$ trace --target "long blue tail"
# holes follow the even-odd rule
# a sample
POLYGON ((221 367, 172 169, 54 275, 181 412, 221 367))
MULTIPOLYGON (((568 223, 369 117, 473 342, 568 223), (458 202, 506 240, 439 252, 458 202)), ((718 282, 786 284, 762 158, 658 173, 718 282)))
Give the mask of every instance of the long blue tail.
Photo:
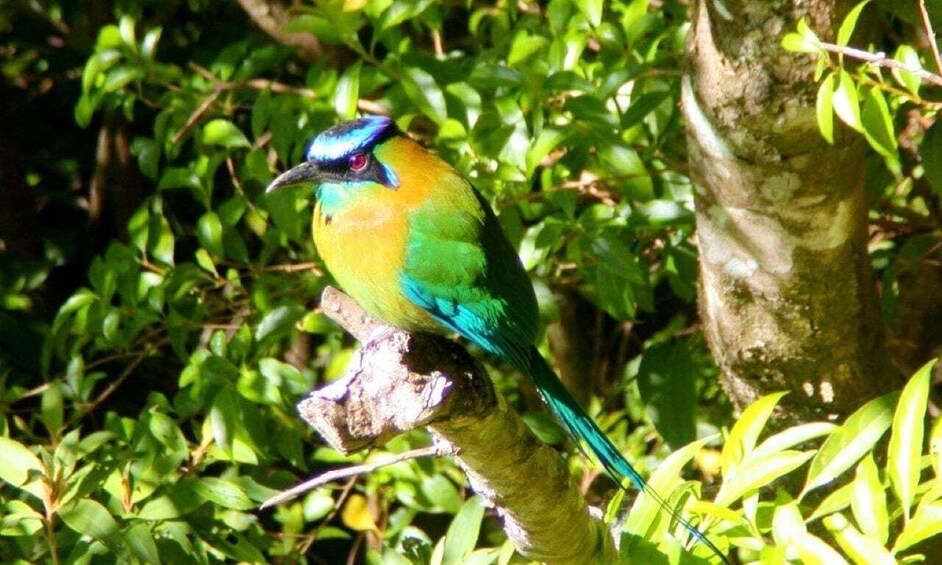
POLYGON ((545 401, 577 441, 584 441, 599 460, 607 472, 622 488, 626 488, 624 478, 629 479, 634 486, 651 497, 674 518, 697 540, 705 544, 725 563, 731 563, 726 555, 701 532, 687 520, 677 514, 651 486, 640 475, 585 412, 535 347, 530 347, 529 375, 545 401))

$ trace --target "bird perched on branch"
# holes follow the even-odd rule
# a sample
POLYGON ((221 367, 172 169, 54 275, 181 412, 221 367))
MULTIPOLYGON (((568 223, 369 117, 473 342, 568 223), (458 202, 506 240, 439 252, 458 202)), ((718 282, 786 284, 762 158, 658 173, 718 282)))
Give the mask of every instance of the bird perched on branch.
POLYGON ((319 253, 338 283, 372 316, 401 330, 432 333, 455 332, 529 375, 546 403, 577 441, 583 442, 617 483, 625 489, 629 482, 652 497, 680 521, 692 535, 726 561, 722 552, 688 521, 678 516, 633 468, 575 400, 533 344, 538 332, 538 311, 533 287, 516 253, 486 201, 454 168, 407 136, 387 117, 371 116, 337 125, 312 138, 305 152, 305 161, 277 177, 266 190, 304 183, 317 187, 312 233, 319 253))

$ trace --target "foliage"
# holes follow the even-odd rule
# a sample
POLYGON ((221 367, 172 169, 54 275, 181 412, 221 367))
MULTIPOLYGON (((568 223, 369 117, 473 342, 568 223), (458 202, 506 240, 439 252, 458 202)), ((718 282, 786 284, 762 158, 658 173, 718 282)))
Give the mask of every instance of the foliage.
MULTIPOLYGON (((261 34, 235 3, 213 0, 179 2, 115 1, 97 26, 91 5, 53 0, 26 8, 0 7, 0 25, 15 31, 3 56, 4 81, 25 84, 19 109, 36 134, 25 177, 44 202, 70 220, 60 226, 43 214, 35 220, 43 251, 26 261, 2 255, 0 277, 0 554, 5 562, 336 562, 357 551, 372 562, 487 563, 517 560, 494 519, 466 490, 463 475, 447 460, 419 460, 386 468, 350 484, 322 488, 268 513, 255 510, 265 498, 326 467, 384 456, 382 451, 346 459, 317 444, 295 415, 294 404, 309 389, 340 374, 353 345, 314 308, 319 291, 328 283, 308 238, 309 195, 297 191, 263 195, 275 172, 297 162, 310 135, 357 112, 383 110, 467 175, 494 205, 539 287, 545 322, 561 320, 554 298, 573 292, 592 305, 597 368, 607 367, 612 378, 597 387, 614 401, 593 407, 599 421, 663 496, 703 517, 713 536, 759 560, 882 549, 909 555, 919 541, 936 533, 938 460, 931 459, 936 477, 923 481, 926 454, 916 437, 926 406, 928 370, 918 373, 892 413, 894 398, 869 404, 843 425, 811 424, 758 440, 777 399, 760 400, 730 428, 720 455, 709 436, 731 422, 714 384, 716 371, 694 326, 693 188, 685 172, 685 147, 678 103, 679 61, 687 29, 685 2, 553 0, 544 7, 520 3, 326 2, 296 5, 287 31, 318 37, 326 56, 301 64, 295 50, 261 34), (105 166, 93 149, 104 134, 130 130, 130 165, 147 190, 104 244, 86 237, 84 203, 75 190, 105 166), (706 477, 721 470, 725 481, 709 497, 679 473, 691 460, 706 477), (804 491, 793 497, 783 485, 772 500, 763 488, 809 463, 804 491), (856 477, 812 510, 808 501, 857 463, 856 477), (54 95, 68 104, 68 116, 32 102, 54 95), (894 438, 884 452, 878 441, 892 423, 894 438), (873 462, 885 453, 891 466, 881 474, 873 462), (56 51, 47 37, 69 44, 69 51, 56 51), (817 453, 805 443, 826 437, 817 453)), ((677 529, 649 498, 640 495, 627 516, 625 551, 680 553, 680 545, 663 534, 677 529)), ((920 173, 931 181, 935 173, 892 160, 896 134, 868 135, 883 144, 882 168, 896 181, 910 179, 909 192, 890 192, 891 181, 874 189, 899 208, 938 212, 931 197, 917 201, 920 173)), ((858 112, 865 132, 873 116, 899 121, 905 99, 863 85, 863 76, 834 68, 828 80, 885 102, 858 112)), ((562 437, 504 367, 493 367, 500 388, 545 440, 562 437)), ((887 271, 931 247, 937 232, 927 231, 874 254, 887 271)), ((418 433, 392 440, 385 450, 402 452, 428 441, 418 433)), ((609 487, 581 457, 570 463, 602 492, 609 487)), ((618 494, 608 516, 617 519, 618 494)))

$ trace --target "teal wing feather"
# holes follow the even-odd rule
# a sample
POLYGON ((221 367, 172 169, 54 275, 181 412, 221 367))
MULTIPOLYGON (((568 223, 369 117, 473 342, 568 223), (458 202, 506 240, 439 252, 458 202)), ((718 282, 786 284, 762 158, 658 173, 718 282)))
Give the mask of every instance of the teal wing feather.
POLYGON ((434 200, 427 207, 417 210, 410 219, 406 257, 400 281, 404 293, 413 302, 430 313, 438 322, 494 354, 505 359, 526 370, 529 363, 528 348, 535 339, 538 321, 537 305, 532 285, 514 249, 503 234, 497 220, 487 203, 467 184, 468 195, 450 194, 456 201, 443 212, 434 200))

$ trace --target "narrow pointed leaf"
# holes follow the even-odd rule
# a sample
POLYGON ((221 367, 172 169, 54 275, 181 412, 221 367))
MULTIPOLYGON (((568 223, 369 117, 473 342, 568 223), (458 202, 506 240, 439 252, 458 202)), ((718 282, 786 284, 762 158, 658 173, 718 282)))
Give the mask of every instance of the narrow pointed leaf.
POLYGON ((921 504, 898 537, 892 551, 897 554, 931 537, 942 533, 942 501, 937 501, 929 504, 921 504))
POLYGON ((895 565, 896 561, 883 545, 872 538, 864 535, 859 531, 841 514, 834 514, 824 519, 824 524, 846 554, 858 565, 895 565))
POLYGON ((814 451, 807 452, 795 451, 785 451, 761 458, 750 457, 735 469, 733 473, 724 477, 724 481, 716 498, 716 503, 722 505, 728 505, 750 491, 766 485, 801 466, 815 455, 814 451))
POLYGON ((802 492, 802 497, 810 491, 832 481, 853 465, 870 450, 884 434, 892 422, 892 410, 898 397, 898 393, 891 393, 870 401, 851 415, 840 429, 833 432, 821 447, 811 464, 805 486, 802 492))
POLYGON ((753 452, 753 456, 758 457, 762 457, 794 447, 808 441, 821 437, 830 433, 839 427, 835 425, 827 422, 814 422, 806 424, 800 425, 789 428, 768 438, 759 445, 753 452))
POLYGON ((443 561, 445 565, 463 563, 474 549, 477 543, 484 514, 484 509, 480 497, 476 496, 467 500, 462 506, 449 527, 445 539, 443 561))
POLYGON ((835 78, 833 74, 829 74, 821 83, 817 94, 816 103, 816 116, 819 129, 822 135, 828 142, 833 144, 834 140, 833 129, 834 131, 834 109, 833 104, 834 86, 835 78))
POLYGON ((841 70, 839 74, 837 89, 833 92, 833 105, 834 111, 842 121, 855 130, 859 132, 863 131, 860 115, 860 107, 856 84, 850 74, 845 71, 841 70))
POLYGON ((880 481, 878 469, 872 455, 868 454, 858 465, 856 469, 855 479, 853 483, 854 493, 851 505, 855 519, 861 530, 868 536, 885 545, 888 538, 888 532, 889 518, 887 508, 885 491, 882 482, 880 481))
POLYGON ((809 533, 793 538, 790 545, 797 550, 799 556, 800 562, 809 565, 813 564, 818 565, 838 565, 847 564, 847 561, 839 553, 818 537, 809 533))
POLYGON ((899 499, 906 519, 910 518, 910 510, 918 484, 921 467, 920 462, 923 447, 924 429, 924 421, 927 404, 931 372, 935 364, 934 360, 926 364, 915 373, 903 390, 894 416, 892 433, 888 449, 888 474, 894 491, 899 499))
POLYGON ((747 455, 753 450, 758 438, 779 400, 785 395, 784 391, 765 396, 754 402, 744 411, 731 430, 723 448, 721 463, 724 476, 728 475, 736 465, 742 462, 747 455))
POLYGON ((846 16, 839 29, 837 37, 837 44, 843 46, 847 45, 856 27, 856 24, 860 14, 864 7, 868 4, 870 0, 864 0, 856 5, 846 16))

